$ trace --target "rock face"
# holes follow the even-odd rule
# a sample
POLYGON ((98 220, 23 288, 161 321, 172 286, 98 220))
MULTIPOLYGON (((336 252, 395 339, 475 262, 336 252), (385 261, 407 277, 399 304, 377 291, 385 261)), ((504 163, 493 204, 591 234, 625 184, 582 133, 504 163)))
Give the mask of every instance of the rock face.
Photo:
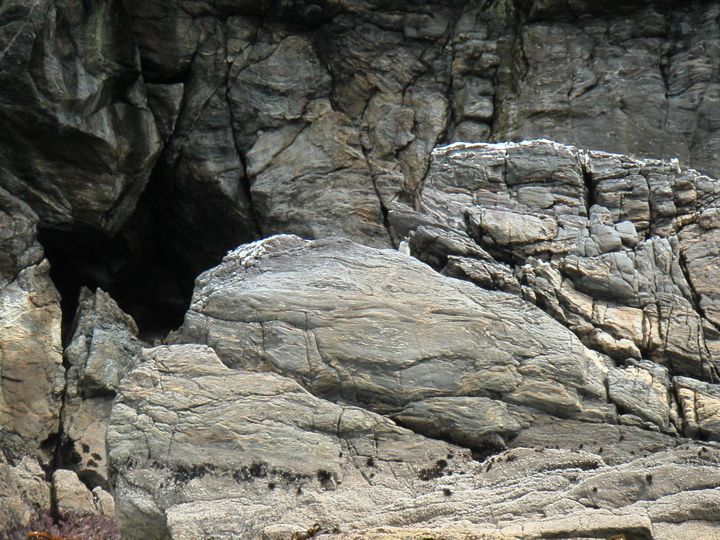
POLYGON ((92 2, 42 0, 37 2, 9 1, 0 6, 0 89, 0 118, 3 128, 0 138, 0 185, 29 204, 41 218, 43 224, 67 228, 82 226, 115 233, 129 217, 144 187, 161 146, 153 115, 147 104, 136 49, 130 34, 129 21, 119 0, 92 2))
POLYGON ((410 433, 380 416, 355 407, 336 405, 310 395, 293 381, 277 374, 228 369, 207 346, 173 345, 145 351, 142 363, 122 381, 107 437, 113 466, 118 470, 117 493, 118 517, 124 538, 284 538, 307 530, 344 531, 328 538, 352 538, 346 532, 390 525, 428 527, 445 534, 458 529, 492 538, 607 537, 621 533, 632 539, 678 538, 695 530, 718 531, 716 506, 720 500, 720 447, 693 443, 624 464, 609 467, 598 455, 584 451, 516 449, 502 453, 481 464, 468 460, 464 450, 410 433))
POLYGON ((676 158, 716 177, 720 172, 716 158, 720 125, 715 117, 718 53, 717 2, 701 2, 683 6, 670 2, 607 3, 601 9, 588 2, 485 0, 437 2, 373 2, 373 10, 358 2, 198 2, 194 3, 124 0, 139 47, 144 77, 153 84, 151 105, 170 140, 156 173, 170 199, 168 214, 180 257, 215 265, 224 251, 260 236, 287 232, 314 239, 339 234, 373 247, 397 243, 408 231, 390 218, 385 228, 385 212, 407 210, 427 169, 432 148, 443 142, 518 140, 545 137, 590 149, 669 159, 676 158), (197 230, 209 231, 199 242, 197 230), (182 92, 183 104, 172 107, 182 92))
POLYGON ((143 538, 262 537, 263 529, 271 524, 284 524, 285 537, 318 521, 335 525, 353 516, 368 516, 394 500, 432 491, 436 483, 430 479, 449 467, 457 471, 473 466, 461 450, 446 443, 424 439, 382 417, 359 408, 336 405, 310 395, 292 380, 273 373, 256 373, 226 368, 210 348, 196 345, 175 345, 146 350, 140 365, 122 381, 107 433, 112 465, 118 471, 116 503, 123 538, 143 538))
MULTIPOLYGON (((667 162, 634 159, 540 141, 516 144, 454 145, 437 150, 421 194, 422 206, 437 225, 468 241, 472 239, 481 248, 515 267, 514 275, 523 288, 523 295, 572 329, 587 345, 622 362, 629 358, 649 358, 670 367, 674 374, 691 376, 713 382, 718 381, 718 364, 714 352, 717 339, 713 291, 708 270, 715 266, 714 210, 719 183, 692 170, 677 169, 667 162)), ((423 247, 424 231, 419 231, 417 246, 420 256, 435 264, 442 264, 442 256, 463 257, 466 265, 487 264, 487 259, 462 250, 436 248, 434 253, 423 247)))
POLYGON ((65 351, 65 357, 70 366, 67 375, 67 383, 62 419, 63 434, 62 449, 66 466, 70 467, 88 486, 109 489, 107 452, 105 443, 108 419, 120 380, 134 365, 143 346, 137 338, 137 328, 133 320, 119 309, 115 301, 100 289, 93 293, 86 289, 82 289, 72 337, 65 351))
MULTIPOLYGON (((616 417, 613 408, 607 406, 605 384, 608 367, 601 357, 587 350, 573 334, 539 310, 513 295, 489 291, 443 276, 395 250, 376 250, 341 240, 308 242, 293 236, 280 236, 242 247, 228 255, 220 266, 202 275, 182 331, 182 340, 210 344, 229 367, 275 371, 297 379, 317 396, 360 404, 381 413, 397 412, 411 404, 417 413, 429 398, 465 396, 470 406, 482 410, 490 397, 563 417, 601 422, 616 417)), ((518 433, 518 424, 504 432, 498 425, 487 432, 518 433)))
POLYGON ((22 532, 36 516, 40 512, 50 508, 51 498, 51 487, 45 480, 43 470, 35 460, 28 456, 24 457, 15 467, 7 463, 2 453, 0 453, 0 534, 4 538, 12 538, 15 533, 22 532))
POLYGON ((719 30, 720 1, 452 0, 265 0, 5 0, 0 8, 0 537, 25 538, 30 525, 53 537, 118 536, 111 517, 115 493, 119 520, 127 538, 300 538, 318 536, 503 538, 614 537, 664 539, 718 537, 718 452, 720 437, 720 201, 719 30), (171 346, 142 351, 138 333, 162 342, 186 318, 171 346))
MULTIPOLYGON (((24 455, 38 452, 48 437, 58 432, 61 401, 65 382, 60 339, 61 312, 58 295, 48 275, 49 265, 36 238, 37 217, 27 205, 0 188, 0 261, 0 432, 2 436, 2 451, 12 460, 20 460, 24 455)), ((43 455, 43 460, 49 459, 52 448, 46 448, 49 452, 43 455)))
POLYGON ((717 150, 720 143, 716 114, 718 74, 711 66, 718 62, 717 44, 720 32, 714 22, 720 8, 715 2, 679 6, 670 2, 635 2, 621 6, 609 2, 599 9, 588 2, 553 1, 517 2, 527 22, 517 29, 512 41, 498 40, 501 62, 499 69, 503 82, 495 90, 496 101, 500 102, 494 120, 496 140, 518 140, 544 137, 587 148, 653 157, 676 158, 705 172, 718 176, 717 150), (509 55, 512 46, 517 48, 509 55))

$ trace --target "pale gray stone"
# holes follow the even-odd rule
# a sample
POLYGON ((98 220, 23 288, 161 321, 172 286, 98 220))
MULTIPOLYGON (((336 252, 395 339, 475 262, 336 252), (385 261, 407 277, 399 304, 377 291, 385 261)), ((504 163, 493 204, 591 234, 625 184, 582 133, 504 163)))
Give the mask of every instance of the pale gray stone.
POLYGON ((97 513, 92 492, 82 483, 73 471, 65 469, 58 469, 54 471, 52 478, 53 488, 53 495, 59 515, 66 520, 73 512, 91 514, 97 513))
POLYGON ((65 350, 65 357, 69 365, 62 419, 63 434, 62 443, 66 452, 70 452, 63 465, 78 474, 82 480, 91 487, 101 486, 105 489, 111 489, 105 440, 112 402, 121 379, 135 364, 143 346, 137 337, 138 329, 133 319, 122 311, 108 294, 98 288, 94 293, 85 287, 81 291, 70 342, 65 350))
POLYGON ((206 535, 220 539, 228 530, 235 536, 259 537, 264 526, 281 521, 307 527, 322 514, 324 522, 346 522, 350 517, 368 515, 397 500, 437 490, 438 477, 476 467, 460 448, 421 437, 396 426, 389 420, 359 408, 336 405, 312 396, 290 379, 271 373, 257 373, 227 369, 208 346, 174 345, 145 350, 143 362, 123 380, 109 425, 108 442, 111 461, 118 473, 116 501, 118 519, 124 538, 197 538, 206 535))

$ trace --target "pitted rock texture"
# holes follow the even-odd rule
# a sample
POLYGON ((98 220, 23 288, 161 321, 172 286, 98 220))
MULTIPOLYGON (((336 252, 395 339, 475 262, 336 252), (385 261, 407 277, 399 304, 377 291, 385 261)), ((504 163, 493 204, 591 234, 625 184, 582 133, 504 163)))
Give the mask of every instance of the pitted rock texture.
POLYGON ((286 523, 287 534, 320 517, 334 523, 370 515, 399 498, 413 497, 437 490, 435 477, 475 467, 467 451, 439 441, 429 440, 396 426, 389 420, 359 408, 336 405, 312 396, 292 380, 273 373, 257 373, 228 369, 208 347, 196 345, 174 345, 145 350, 141 364, 123 379, 107 430, 110 459, 117 472, 116 499, 118 520, 124 538, 259 538, 267 524, 286 523))
POLYGON ((121 379, 135 364, 142 349, 141 342, 136 338, 138 331, 133 319, 121 311, 113 299, 99 288, 94 293, 84 287, 81 292, 71 340, 65 350, 65 358, 69 365, 62 418, 61 464, 78 474, 82 481, 92 488, 110 489, 106 443, 107 426, 113 401, 121 379))

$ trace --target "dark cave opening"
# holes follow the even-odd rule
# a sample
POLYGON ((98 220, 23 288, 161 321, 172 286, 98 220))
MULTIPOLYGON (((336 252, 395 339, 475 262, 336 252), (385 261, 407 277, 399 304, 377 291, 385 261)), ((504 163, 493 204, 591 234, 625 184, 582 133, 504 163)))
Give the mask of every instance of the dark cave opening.
POLYGON ((41 229, 38 238, 51 265, 50 276, 61 297, 63 345, 67 344, 78 303, 80 289, 84 286, 94 291, 98 287, 108 293, 118 304, 120 308, 134 318, 142 335, 164 333, 181 325, 191 297, 195 276, 174 258, 169 250, 163 247, 156 230, 145 230, 141 242, 135 241, 126 234, 120 234, 115 238, 94 232, 65 231, 52 229, 41 229))

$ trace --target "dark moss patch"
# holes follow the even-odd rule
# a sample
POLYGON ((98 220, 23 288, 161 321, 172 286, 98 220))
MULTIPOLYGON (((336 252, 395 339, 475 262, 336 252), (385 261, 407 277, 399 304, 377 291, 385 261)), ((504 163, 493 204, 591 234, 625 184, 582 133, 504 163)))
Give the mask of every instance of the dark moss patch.
POLYGON ((427 481, 443 476, 445 474, 445 470, 448 464, 446 460, 441 459, 436 462, 434 466, 422 469, 418 473, 418 477, 420 480, 427 481))
POLYGON ((333 477, 332 473, 326 470, 321 469, 317 471, 316 476, 322 487, 329 488, 333 487, 333 477))

